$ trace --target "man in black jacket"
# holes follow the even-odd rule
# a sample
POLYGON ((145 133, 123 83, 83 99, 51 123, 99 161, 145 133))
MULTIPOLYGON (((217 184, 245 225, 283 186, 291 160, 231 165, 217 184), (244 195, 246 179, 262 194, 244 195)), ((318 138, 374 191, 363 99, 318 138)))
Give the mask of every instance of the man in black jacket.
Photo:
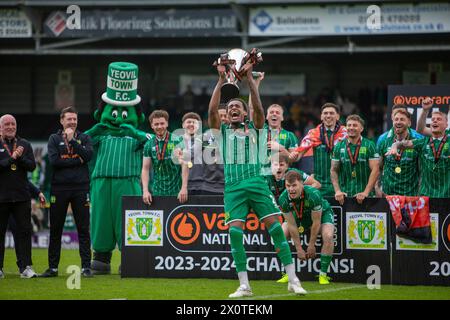
POLYGON ((93 152, 90 136, 77 131, 77 111, 69 106, 61 111, 60 120, 63 129, 50 136, 48 143, 48 156, 53 169, 50 203, 50 239, 48 255, 49 268, 40 277, 54 277, 58 275, 58 265, 60 260, 61 244, 61 239, 69 203, 71 205, 78 233, 80 254, 82 267, 82 275, 88 277, 93 276, 90 267, 91 255, 89 225, 90 218, 89 177, 88 163, 91 159, 93 152))
POLYGON ((31 145, 28 141, 17 136, 17 124, 15 118, 11 115, 5 115, 0 118, 1 137, 0 140, 0 278, 4 277, 3 270, 3 266, 5 247, 5 235, 10 214, 12 214, 17 226, 17 240, 16 244, 17 248, 19 267, 22 278, 33 278, 37 276, 32 268, 31 249, 31 238, 32 234, 31 219, 31 200, 28 185, 27 172, 32 172, 36 166, 33 151, 31 145))

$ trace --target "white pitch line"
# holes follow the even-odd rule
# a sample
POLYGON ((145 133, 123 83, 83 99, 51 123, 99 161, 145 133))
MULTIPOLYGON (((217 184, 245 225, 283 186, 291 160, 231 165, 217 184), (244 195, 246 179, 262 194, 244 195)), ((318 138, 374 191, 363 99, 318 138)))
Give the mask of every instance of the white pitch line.
MULTIPOLYGON (((311 291, 308 291, 308 294, 304 296, 307 296, 313 294, 318 294, 334 292, 347 290, 351 290, 352 289, 366 287, 365 285, 358 285, 356 286, 343 287, 339 288, 327 289, 311 291)), ((298 296, 294 293, 289 293, 287 294, 268 295, 264 296, 256 296, 245 298, 243 299, 245 300, 264 299, 268 299, 281 297, 294 296, 298 296)), ((302 295, 298 295, 299 297, 302 295)))

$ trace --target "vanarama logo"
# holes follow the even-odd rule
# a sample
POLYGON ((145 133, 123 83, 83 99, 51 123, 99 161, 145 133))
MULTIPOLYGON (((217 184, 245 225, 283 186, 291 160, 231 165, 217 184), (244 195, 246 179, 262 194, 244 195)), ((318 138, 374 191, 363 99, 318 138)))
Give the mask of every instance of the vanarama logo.
POLYGON ((450 213, 444 220, 442 226, 442 233, 441 231, 442 239, 443 243, 446 249, 450 252, 450 213))
POLYGON ((180 212, 176 215, 172 221, 170 227, 170 233, 177 242, 185 245, 190 244, 196 241, 199 235, 200 231, 200 225, 198 219, 191 213, 180 212))
MULTIPOLYGON (((412 96, 396 95, 393 99, 393 104, 403 104, 409 106, 415 106, 413 105, 421 106, 422 102, 428 97, 426 96, 412 96)), ((450 96, 434 96, 430 97, 435 105, 448 105, 450 102, 450 96)))
MULTIPOLYGON (((166 222, 166 232, 169 242, 176 250, 184 252, 230 252, 230 245, 228 227, 225 223, 225 215, 223 205, 183 205, 174 209, 168 216, 166 222)), ((244 245, 248 251, 256 251, 263 253, 262 251, 273 252, 273 246, 267 233, 265 225, 258 220, 256 214, 250 213, 244 226, 245 230, 244 235, 244 245)))

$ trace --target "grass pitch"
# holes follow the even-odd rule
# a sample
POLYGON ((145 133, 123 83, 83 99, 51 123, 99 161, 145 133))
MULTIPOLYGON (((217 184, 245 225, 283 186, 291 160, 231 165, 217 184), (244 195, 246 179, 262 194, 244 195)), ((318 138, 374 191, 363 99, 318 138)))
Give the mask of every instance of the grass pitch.
MULTIPOLYGON (((114 274, 106 276, 98 276, 89 279, 81 278, 80 289, 68 289, 66 283, 69 276, 66 272, 68 265, 79 265, 80 259, 77 250, 62 250, 59 277, 55 278, 47 278, 21 279, 17 270, 14 250, 6 249, 4 271, 6 275, 5 279, 0 279, 0 299, 5 300, 15 299, 36 300, 52 300, 56 299, 71 300, 137 299, 142 300, 223 300, 238 287, 238 280, 196 279, 128 279, 121 279, 118 273, 118 267, 120 263, 120 254, 117 250, 113 255, 112 268, 114 274)), ((288 292, 286 284, 279 284, 274 281, 251 281, 254 296, 250 299, 261 300, 350 300, 354 299, 373 300, 408 299, 419 300, 450 300, 450 287, 412 286, 400 286, 382 285, 380 290, 370 290, 361 284, 343 283, 332 283, 324 287, 315 282, 302 282, 303 287, 309 292, 308 296, 300 297, 288 292)), ((47 249, 33 249, 33 259, 35 272, 42 273, 47 267, 47 249)))

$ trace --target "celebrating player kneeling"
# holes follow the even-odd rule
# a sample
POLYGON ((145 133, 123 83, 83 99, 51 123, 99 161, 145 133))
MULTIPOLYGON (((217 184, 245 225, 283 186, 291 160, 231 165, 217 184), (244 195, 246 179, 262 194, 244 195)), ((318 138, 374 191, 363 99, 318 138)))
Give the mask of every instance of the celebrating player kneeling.
POLYGON ((287 239, 292 238, 297 251, 297 255, 300 260, 313 259, 316 255, 315 243, 320 230, 322 236, 321 265, 321 270, 319 276, 319 284, 329 284, 329 280, 327 273, 332 257, 334 247, 333 243, 334 225, 334 216, 333 211, 328 201, 324 199, 318 190, 309 186, 304 186, 300 174, 296 171, 288 171, 285 177, 286 189, 281 195, 279 199, 279 203, 285 218, 283 226, 287 239), (309 229, 311 230, 310 235, 309 244, 306 252, 302 249, 299 234, 309 229))

